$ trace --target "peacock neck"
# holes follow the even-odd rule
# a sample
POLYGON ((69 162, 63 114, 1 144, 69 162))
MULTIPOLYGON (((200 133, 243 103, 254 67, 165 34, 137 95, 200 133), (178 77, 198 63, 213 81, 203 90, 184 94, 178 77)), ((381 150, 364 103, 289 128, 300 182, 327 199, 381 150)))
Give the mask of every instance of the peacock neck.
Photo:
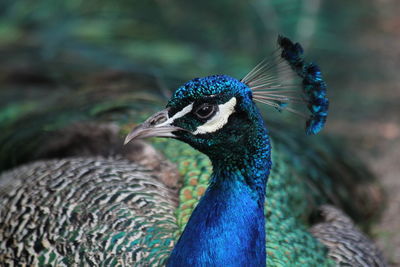
MULTIPOLYGON (((209 189, 220 188, 229 188, 236 189, 236 186, 250 189, 249 194, 263 206, 265 198, 265 191, 271 165, 271 160, 270 153, 271 149, 269 139, 266 128, 260 126, 246 139, 246 143, 230 148, 230 153, 223 154, 219 153, 210 157, 213 167, 213 174, 210 181, 209 189)), ((264 126, 263 120, 258 124, 264 126)))
POLYGON ((205 194, 193 212, 185 229, 169 258, 168 266, 266 266, 264 205, 266 185, 271 165, 270 154, 270 145, 266 129, 262 120, 253 134, 249 137, 245 147, 241 148, 240 154, 235 151, 231 154, 210 156, 213 166, 213 172, 209 186, 205 194))

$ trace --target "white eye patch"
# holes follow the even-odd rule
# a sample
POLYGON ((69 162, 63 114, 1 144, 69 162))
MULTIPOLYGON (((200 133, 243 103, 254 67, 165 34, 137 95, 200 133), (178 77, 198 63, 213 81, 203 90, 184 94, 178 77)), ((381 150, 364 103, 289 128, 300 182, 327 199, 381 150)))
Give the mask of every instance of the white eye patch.
POLYGON ((161 127, 167 125, 171 125, 175 120, 184 116, 187 114, 192 111, 193 107, 193 103, 190 104, 182 109, 182 110, 178 112, 173 116, 164 122, 157 125, 156 127, 161 127))
POLYGON ((207 121, 202 125, 198 126, 196 130, 193 133, 194 135, 201 134, 211 133, 216 131, 220 129, 227 123, 230 116, 235 111, 236 99, 235 97, 232 97, 229 101, 225 103, 218 106, 219 108, 218 112, 210 119, 207 121))

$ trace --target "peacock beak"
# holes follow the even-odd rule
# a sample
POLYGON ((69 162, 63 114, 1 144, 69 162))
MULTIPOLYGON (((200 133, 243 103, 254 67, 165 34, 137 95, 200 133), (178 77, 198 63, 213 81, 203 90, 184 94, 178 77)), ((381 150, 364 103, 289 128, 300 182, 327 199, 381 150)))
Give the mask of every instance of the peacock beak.
POLYGON ((125 145, 134 139, 141 139, 151 137, 176 137, 172 132, 179 130, 183 130, 183 129, 172 125, 173 120, 168 118, 168 109, 165 109, 156 113, 147 119, 146 121, 132 129, 132 131, 127 135, 125 139, 124 144, 125 145))

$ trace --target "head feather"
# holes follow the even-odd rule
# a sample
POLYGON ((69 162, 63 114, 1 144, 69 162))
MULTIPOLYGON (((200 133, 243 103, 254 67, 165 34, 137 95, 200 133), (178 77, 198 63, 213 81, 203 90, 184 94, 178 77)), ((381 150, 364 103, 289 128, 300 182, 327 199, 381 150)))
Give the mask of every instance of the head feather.
POLYGON ((306 119, 306 134, 316 134, 324 127, 327 117, 329 102, 326 93, 327 88, 319 68, 316 64, 305 62, 303 58, 303 49, 299 43, 294 43, 289 39, 285 37, 279 36, 278 41, 279 48, 271 59, 266 59, 261 62, 246 75, 241 81, 249 87, 253 92, 253 99, 258 102, 272 106, 280 110, 287 110, 303 117, 306 119), (290 103, 308 107, 308 112, 302 112, 298 109, 293 107, 289 107, 290 103))

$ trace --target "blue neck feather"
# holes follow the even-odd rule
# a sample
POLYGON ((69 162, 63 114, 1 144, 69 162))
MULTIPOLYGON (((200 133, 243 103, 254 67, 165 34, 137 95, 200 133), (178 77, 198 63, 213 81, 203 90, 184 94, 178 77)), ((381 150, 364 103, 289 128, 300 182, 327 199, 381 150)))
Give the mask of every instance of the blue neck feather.
POLYGON ((271 165, 269 138, 263 121, 258 111, 254 109, 253 118, 254 127, 249 129, 255 129, 248 134, 244 145, 240 145, 241 153, 233 151, 229 154, 209 154, 214 169, 209 187, 193 213, 183 233, 170 256, 167 266, 266 266, 265 226, 264 207, 266 185, 271 165))

